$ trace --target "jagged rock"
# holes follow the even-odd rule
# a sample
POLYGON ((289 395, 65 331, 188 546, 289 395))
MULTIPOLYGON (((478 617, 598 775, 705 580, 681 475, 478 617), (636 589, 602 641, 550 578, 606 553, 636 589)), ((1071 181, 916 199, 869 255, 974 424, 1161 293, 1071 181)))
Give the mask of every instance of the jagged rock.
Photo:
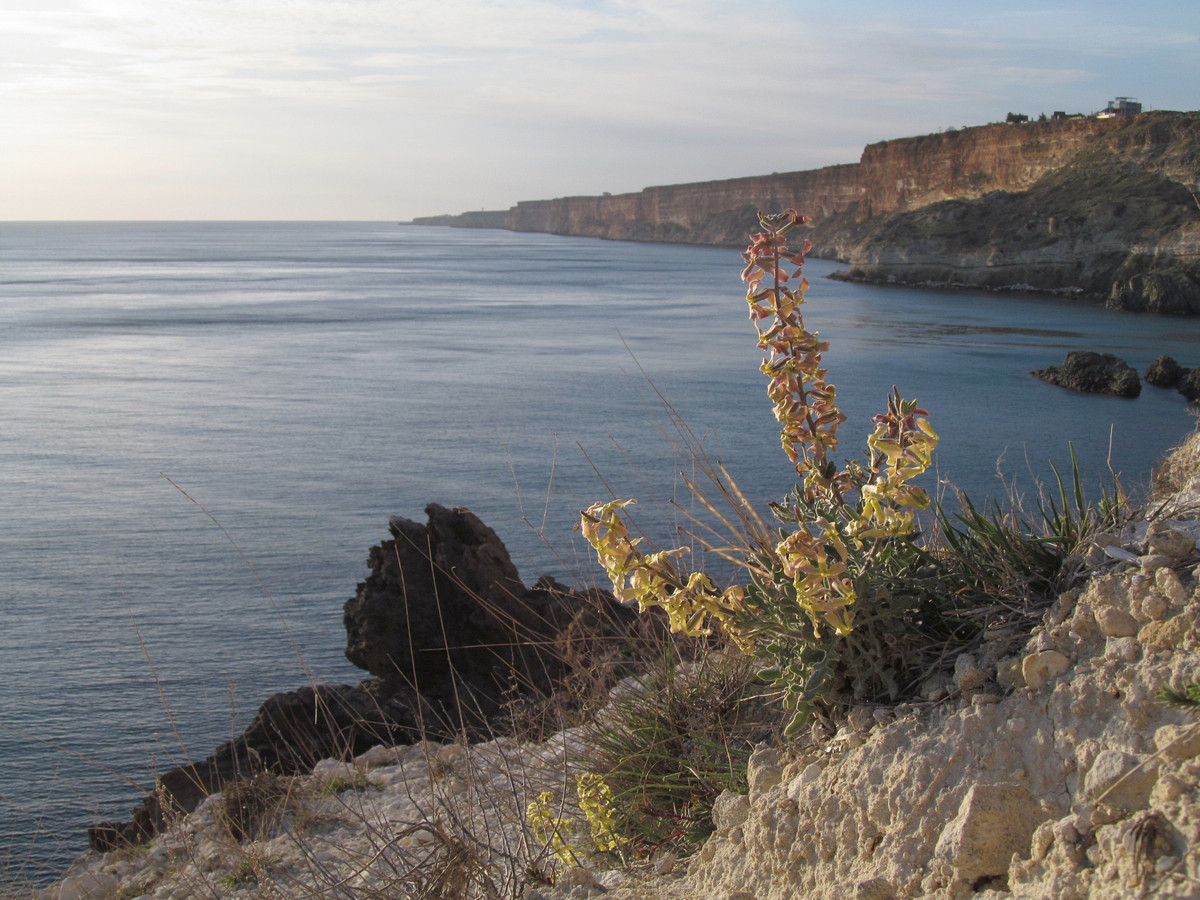
POLYGON ((1159 387, 1171 387, 1176 385, 1184 370, 1170 355, 1162 355, 1155 359, 1147 369, 1144 376, 1146 381, 1152 385, 1159 387))
POLYGON ((1034 371, 1033 375, 1052 384, 1078 391, 1109 394, 1115 396, 1132 398, 1140 395, 1141 385, 1136 370, 1114 355, 1085 351, 1072 351, 1067 354, 1063 365, 1034 371))
POLYGON ((631 622, 635 615, 602 590, 575 592, 544 576, 531 590, 524 587, 500 538, 467 509, 428 505, 428 525, 395 517, 388 523, 394 539, 372 549, 367 563, 373 572, 343 609, 347 636, 346 655, 350 662, 399 687, 415 689, 438 710, 438 721, 426 726, 444 734, 488 725, 509 693, 546 692, 568 671, 562 641, 574 634, 581 640, 603 641, 631 622))

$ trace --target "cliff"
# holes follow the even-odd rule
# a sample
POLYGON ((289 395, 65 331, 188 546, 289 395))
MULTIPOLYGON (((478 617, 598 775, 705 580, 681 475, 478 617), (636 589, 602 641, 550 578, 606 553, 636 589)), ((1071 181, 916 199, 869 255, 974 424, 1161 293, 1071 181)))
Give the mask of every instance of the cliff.
POLYGON ((849 263, 851 279, 995 288, 1006 287, 1077 292, 1125 308, 1184 313, 1200 313, 1200 210, 1192 197, 1200 182, 1200 113, 1155 112, 1129 117, 989 125, 867 145, 858 163, 797 172, 649 188, 636 193, 520 202, 509 210, 417 219, 414 223, 493 228, 625 240, 740 246, 755 227, 757 210, 795 208, 813 217, 814 254, 849 263))

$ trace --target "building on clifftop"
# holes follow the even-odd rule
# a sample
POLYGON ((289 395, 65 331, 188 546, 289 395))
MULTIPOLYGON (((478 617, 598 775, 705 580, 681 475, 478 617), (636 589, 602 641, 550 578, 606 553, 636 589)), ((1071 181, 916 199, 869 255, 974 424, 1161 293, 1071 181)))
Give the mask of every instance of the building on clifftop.
POLYGON ((1142 104, 1133 98, 1127 97, 1118 97, 1109 103, 1105 110, 1097 113, 1097 118, 1108 118, 1120 116, 1131 116, 1140 114, 1142 111, 1142 104))

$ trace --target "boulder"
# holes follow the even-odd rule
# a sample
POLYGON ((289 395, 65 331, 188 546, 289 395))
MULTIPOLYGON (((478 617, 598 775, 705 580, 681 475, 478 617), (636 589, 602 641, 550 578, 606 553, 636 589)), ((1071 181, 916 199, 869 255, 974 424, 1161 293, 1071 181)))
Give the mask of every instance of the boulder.
POLYGON ((1033 375, 1052 384, 1078 391, 1100 393, 1129 398, 1140 395, 1141 385, 1137 371, 1115 355, 1086 351, 1072 351, 1067 354, 1063 365, 1034 371, 1033 375))
POLYGON ((1146 370, 1144 378, 1147 382, 1157 387, 1171 387, 1176 385, 1184 371, 1180 365, 1169 355, 1162 355, 1155 359, 1146 370))

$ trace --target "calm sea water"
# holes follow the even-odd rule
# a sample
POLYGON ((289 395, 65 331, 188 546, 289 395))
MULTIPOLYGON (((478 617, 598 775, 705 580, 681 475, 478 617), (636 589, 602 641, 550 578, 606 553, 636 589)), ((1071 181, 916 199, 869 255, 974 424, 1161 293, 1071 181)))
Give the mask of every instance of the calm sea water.
MULTIPOLYGON (((471 506, 502 535, 525 577, 594 575, 571 529, 580 508, 613 492, 639 498, 650 530, 669 531, 668 499, 688 500, 678 473, 690 467, 657 391, 667 397, 710 454, 727 462, 749 496, 766 504, 792 485, 770 414, 733 251, 378 224, 0 224, 0 791, 0 874, 44 880, 84 848, 87 823, 128 814, 155 770, 200 756, 237 732, 267 695, 315 679, 345 683, 361 676, 342 659, 341 606, 366 574, 366 549, 386 536, 391 514, 420 518, 426 502, 471 506)), ((1145 482, 1156 459, 1194 426, 1180 396, 1148 387, 1137 401, 1074 394, 1038 382, 1027 373, 1079 348, 1116 352, 1141 370, 1161 352, 1200 366, 1199 323, 1127 314, 1041 297, 869 288, 821 278, 836 267, 813 260, 807 322, 833 343, 826 360, 850 420, 841 431, 846 452, 855 453, 893 383, 923 402, 941 435, 940 474, 979 497, 1001 493, 996 464, 1027 491, 1075 446, 1091 484, 1098 484, 1109 456, 1130 487, 1145 482)))

